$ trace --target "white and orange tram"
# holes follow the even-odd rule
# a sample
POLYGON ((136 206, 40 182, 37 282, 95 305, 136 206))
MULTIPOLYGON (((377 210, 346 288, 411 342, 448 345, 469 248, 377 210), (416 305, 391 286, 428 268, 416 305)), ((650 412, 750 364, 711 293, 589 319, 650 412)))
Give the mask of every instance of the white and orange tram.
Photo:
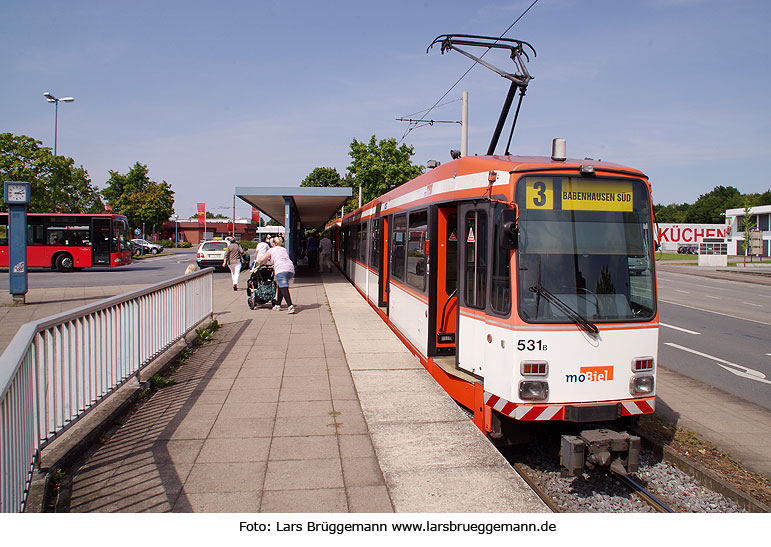
POLYGON ((339 247, 338 266, 449 395, 472 413, 474 423, 492 438, 505 437, 509 425, 537 421, 601 422, 653 413, 655 405, 655 373, 658 338, 652 207, 649 179, 639 170, 599 161, 561 158, 557 139, 552 157, 480 156, 460 158, 437 167, 387 193, 345 216, 337 229, 339 247))

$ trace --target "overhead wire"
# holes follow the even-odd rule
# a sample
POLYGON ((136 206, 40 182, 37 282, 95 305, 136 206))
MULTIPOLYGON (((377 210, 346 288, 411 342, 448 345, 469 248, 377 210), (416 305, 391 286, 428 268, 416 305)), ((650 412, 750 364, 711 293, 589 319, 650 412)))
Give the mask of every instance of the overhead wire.
MULTIPOLYGON (((472 64, 458 79, 435 103, 433 106, 426 110, 420 111, 418 113, 425 112, 426 117, 436 108, 456 101, 451 101, 442 105, 438 105, 470 72, 478 63, 476 60, 472 64)), ((503 38, 514 26, 518 22, 537 4, 539 0, 534 0, 517 18, 498 38, 499 39, 503 38)), ((410 123, 407 129, 401 138, 399 143, 400 145, 410 132, 424 125, 414 125, 410 123)), ((489 49, 480 55, 480 59, 484 57, 490 50, 489 49)), ((406 117, 410 117, 413 115, 405 116, 406 117)))

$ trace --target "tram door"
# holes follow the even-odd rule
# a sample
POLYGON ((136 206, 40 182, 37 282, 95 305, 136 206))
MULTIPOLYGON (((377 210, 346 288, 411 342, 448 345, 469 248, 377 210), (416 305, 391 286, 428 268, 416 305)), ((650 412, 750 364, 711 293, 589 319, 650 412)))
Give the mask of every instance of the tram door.
MULTIPOLYGON (((388 314, 388 294, 389 258, 390 254, 389 243, 389 217, 387 216, 375 220, 376 227, 374 236, 377 242, 376 245, 380 248, 377 259, 378 263, 377 266, 380 274, 378 277, 378 306, 385 309, 388 314)), ((378 214, 380 211, 381 204, 378 204, 378 214)))
POLYGON ((479 376, 483 376, 482 367, 488 342, 485 323, 491 234, 491 223, 489 206, 468 204, 458 207, 457 232, 459 261, 458 282, 458 304, 459 308, 457 368, 479 376))
POLYGON ((458 287, 458 237, 457 206, 446 207, 433 207, 431 213, 432 220, 430 237, 431 243, 429 263, 437 265, 431 268, 429 279, 431 293, 429 299, 433 304, 430 314, 429 324, 430 332, 434 332, 434 339, 429 341, 429 350, 432 355, 445 356, 455 355, 457 343, 458 287))

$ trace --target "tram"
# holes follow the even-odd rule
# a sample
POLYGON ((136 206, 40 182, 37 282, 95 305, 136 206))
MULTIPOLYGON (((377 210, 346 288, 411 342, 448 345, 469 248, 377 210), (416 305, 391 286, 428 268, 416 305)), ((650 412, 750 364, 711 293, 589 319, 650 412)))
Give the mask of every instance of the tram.
MULTIPOLYGON (((505 439, 517 424, 556 421, 583 423, 608 422, 652 413, 655 409, 655 384, 659 321, 657 307, 651 188, 647 175, 636 169, 603 161, 567 159, 564 139, 554 139, 551 156, 531 157, 504 155, 467 156, 442 164, 344 216, 338 226, 332 226, 340 246, 338 266, 448 394, 472 414, 474 423, 492 439, 505 439)), ((608 459, 612 450, 603 448, 619 441, 601 434, 598 460, 608 459)), ((620 462, 627 472, 636 470, 635 456, 624 455, 620 462)), ((563 439, 563 450, 584 451, 573 439, 563 439)), ((635 452, 634 440, 624 438, 625 452, 635 452)))

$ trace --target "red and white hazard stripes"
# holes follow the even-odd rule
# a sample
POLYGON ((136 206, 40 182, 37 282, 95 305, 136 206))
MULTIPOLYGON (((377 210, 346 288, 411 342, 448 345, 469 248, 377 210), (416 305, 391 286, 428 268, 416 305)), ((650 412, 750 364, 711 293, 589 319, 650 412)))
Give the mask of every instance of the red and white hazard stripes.
MULTIPOLYGON (((565 405, 540 405, 512 403, 485 391, 485 404, 501 414, 523 421, 539 421, 564 420, 565 405)), ((655 397, 620 402, 621 406, 621 416, 629 416, 653 413, 655 409, 655 397)))
POLYGON ((650 398, 641 400, 625 401, 621 403, 622 408, 621 415, 624 416, 629 416, 653 413, 655 410, 655 398, 650 398))

